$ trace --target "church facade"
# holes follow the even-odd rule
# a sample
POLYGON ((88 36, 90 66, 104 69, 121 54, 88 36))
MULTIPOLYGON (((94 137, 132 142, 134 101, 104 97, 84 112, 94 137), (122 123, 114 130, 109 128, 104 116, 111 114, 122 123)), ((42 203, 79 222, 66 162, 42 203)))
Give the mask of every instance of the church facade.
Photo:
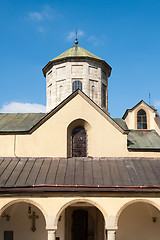
POLYGON ((153 240, 159 240, 160 232, 160 117, 155 108, 141 101, 131 109, 127 109, 122 118, 111 118, 108 109, 108 79, 111 73, 111 67, 103 60, 84 49, 80 47, 77 40, 75 46, 48 62, 43 71, 46 81, 47 113, 34 113, 0 114, 0 239, 9 240, 31 240, 35 239, 44 240, 153 240))

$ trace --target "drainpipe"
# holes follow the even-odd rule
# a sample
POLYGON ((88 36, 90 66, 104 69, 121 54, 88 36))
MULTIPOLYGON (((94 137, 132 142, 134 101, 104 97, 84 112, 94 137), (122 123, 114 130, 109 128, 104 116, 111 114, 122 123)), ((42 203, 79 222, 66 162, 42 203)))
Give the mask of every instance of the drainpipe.
POLYGON ((17 159, 18 158, 16 154, 16 135, 14 135, 14 155, 17 159))

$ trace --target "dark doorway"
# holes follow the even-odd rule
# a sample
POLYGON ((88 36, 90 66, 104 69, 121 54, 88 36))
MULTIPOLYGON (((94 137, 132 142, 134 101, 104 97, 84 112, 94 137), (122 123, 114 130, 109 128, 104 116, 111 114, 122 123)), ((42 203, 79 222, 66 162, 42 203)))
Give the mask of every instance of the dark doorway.
POLYGON ((72 240, 87 240, 88 236, 88 212, 84 210, 74 210, 72 216, 72 240))
POLYGON ((4 231, 4 240, 13 240, 13 231, 4 231))
POLYGON ((86 129, 85 131, 84 127, 80 126, 78 127, 76 127, 72 132, 72 157, 86 157, 87 153, 87 144, 86 129))

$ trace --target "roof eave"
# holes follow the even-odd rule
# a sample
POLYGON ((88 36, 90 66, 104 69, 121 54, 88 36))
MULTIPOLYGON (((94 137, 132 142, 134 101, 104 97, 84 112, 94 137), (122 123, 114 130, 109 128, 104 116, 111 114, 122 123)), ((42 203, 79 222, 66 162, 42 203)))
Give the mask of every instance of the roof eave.
POLYGON ((160 148, 142 148, 134 147, 136 148, 128 147, 127 146, 128 151, 132 151, 135 152, 133 151, 140 152, 160 152, 160 148))
POLYGON ((103 63, 108 69, 109 70, 109 74, 108 77, 110 77, 112 68, 102 59, 94 58, 95 57, 81 56, 74 56, 72 57, 64 57, 59 59, 55 59, 54 61, 54 59, 48 62, 44 68, 42 69, 44 77, 46 77, 46 74, 47 70, 49 67, 54 65, 54 63, 56 63, 70 59, 78 59, 80 58, 85 59, 89 59, 103 63))
POLYGON ((0 190, 0 194, 14 194, 18 193, 27 194, 43 193, 68 192, 72 193, 75 192, 95 192, 119 192, 132 193, 130 192, 137 193, 143 193, 148 192, 146 193, 160 192, 160 186, 98 186, 100 185, 94 186, 74 185, 44 185, 42 186, 32 186, 22 187, 24 186, 16 187, 1 187, 0 190))

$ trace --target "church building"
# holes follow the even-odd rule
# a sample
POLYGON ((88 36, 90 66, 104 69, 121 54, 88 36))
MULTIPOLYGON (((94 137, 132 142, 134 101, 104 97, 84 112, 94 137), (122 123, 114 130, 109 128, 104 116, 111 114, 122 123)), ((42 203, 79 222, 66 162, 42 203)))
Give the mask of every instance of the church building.
POLYGON ((79 46, 76 38, 74 46, 58 56, 49 61, 43 69, 43 73, 46 79, 46 91, 47 113, 0 113, 0 239, 5 240, 116 240, 160 240, 160 117, 156 109, 142 100, 130 109, 127 109, 122 118, 112 118, 108 110, 108 82, 112 68, 103 60, 79 46))

